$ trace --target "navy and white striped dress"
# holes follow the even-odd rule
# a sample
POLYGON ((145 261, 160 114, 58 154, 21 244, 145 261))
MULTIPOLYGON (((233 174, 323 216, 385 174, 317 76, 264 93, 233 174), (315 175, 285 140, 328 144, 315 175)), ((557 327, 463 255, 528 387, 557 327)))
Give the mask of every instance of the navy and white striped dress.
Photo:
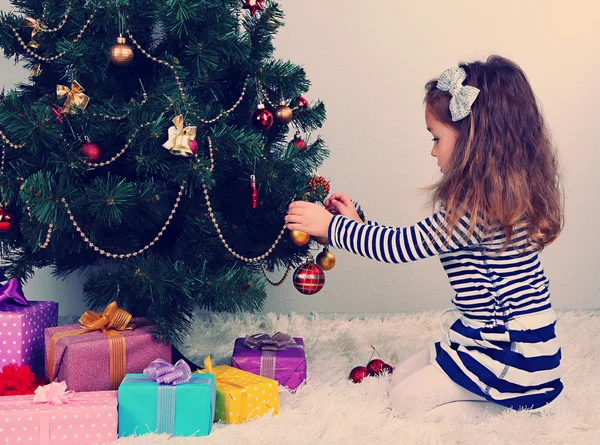
POLYGON ((438 255, 456 294, 452 301, 461 316, 450 327, 442 340, 432 346, 431 361, 460 386, 486 399, 513 409, 535 409, 543 406, 555 399, 563 389, 560 377, 561 350, 555 334, 556 314, 550 304, 549 282, 545 275, 536 251, 528 247, 528 238, 525 229, 515 229, 510 245, 504 252, 500 252, 506 238, 501 231, 485 234, 479 229, 468 237, 469 217, 464 215, 451 238, 447 241, 445 213, 441 210, 410 227, 397 228, 379 225, 373 222, 362 224, 339 215, 335 215, 329 227, 329 239, 331 245, 369 258, 388 263, 407 262, 438 255))

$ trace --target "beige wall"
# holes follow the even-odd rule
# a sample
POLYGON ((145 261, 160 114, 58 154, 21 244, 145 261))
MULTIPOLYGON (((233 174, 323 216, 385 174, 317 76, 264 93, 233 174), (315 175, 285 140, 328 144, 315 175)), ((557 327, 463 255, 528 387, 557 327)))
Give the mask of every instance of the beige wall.
MULTIPOLYGON (((422 102, 424 83, 458 61, 483 58, 494 52, 513 59, 525 70, 541 103, 561 156, 565 180, 567 213, 565 230, 559 240, 542 254, 557 308, 600 308, 600 260, 596 251, 600 248, 598 194, 600 190, 600 135, 596 134, 600 117, 600 37, 596 28, 600 17, 600 3, 590 0, 527 0, 481 1, 347 0, 279 0, 288 18, 276 41, 277 56, 304 65, 313 86, 307 97, 311 100, 321 98, 327 106, 328 118, 321 132, 333 153, 319 173, 331 179, 332 190, 345 192, 360 202, 370 218, 389 225, 408 225, 427 215, 424 198, 417 190, 433 181, 438 173, 435 162, 430 156, 430 136, 425 130, 422 102)), ((327 274, 325 290, 313 296, 304 296, 294 290, 290 280, 282 287, 270 289, 265 310, 279 312, 393 312, 447 308, 452 294, 437 258, 406 265, 385 265, 337 251, 338 266, 327 274)), ((75 277, 64 283, 56 283, 43 271, 27 286, 28 295, 46 295, 62 301, 62 313, 77 313, 80 309, 81 280, 75 277)), ((8 87, 27 75, 12 68, 12 61, 1 60, 0 83, 8 87)), ((8 0, 0 0, 0 9, 8 8, 8 0)))

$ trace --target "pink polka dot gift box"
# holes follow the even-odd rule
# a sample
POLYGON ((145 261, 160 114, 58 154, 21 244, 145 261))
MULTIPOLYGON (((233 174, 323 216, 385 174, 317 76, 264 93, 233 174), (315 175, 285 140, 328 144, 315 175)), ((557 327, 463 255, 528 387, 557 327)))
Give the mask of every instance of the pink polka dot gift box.
POLYGON ((118 417, 117 408, 117 391, 74 393, 68 391, 63 397, 52 396, 52 398, 43 402, 33 402, 37 395, 0 397, 0 443, 5 444, 54 445, 93 445, 111 444, 116 441, 118 417))
POLYGON ((28 365, 37 376, 44 376, 44 329, 57 326, 58 316, 58 303, 46 301, 29 301, 27 305, 18 305, 8 302, 0 303, 0 367, 11 363, 28 365))

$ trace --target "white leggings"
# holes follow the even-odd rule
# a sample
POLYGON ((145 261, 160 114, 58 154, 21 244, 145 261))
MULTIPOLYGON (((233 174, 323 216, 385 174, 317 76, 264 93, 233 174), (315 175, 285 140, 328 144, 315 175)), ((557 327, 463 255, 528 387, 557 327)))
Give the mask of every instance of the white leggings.
POLYGON ((502 412, 507 409, 485 399, 463 388, 454 382, 444 373, 431 363, 429 348, 412 356, 396 367, 392 376, 391 383, 390 399, 392 408, 399 414, 406 415, 424 414, 426 419, 435 421, 444 418, 479 418, 502 412))

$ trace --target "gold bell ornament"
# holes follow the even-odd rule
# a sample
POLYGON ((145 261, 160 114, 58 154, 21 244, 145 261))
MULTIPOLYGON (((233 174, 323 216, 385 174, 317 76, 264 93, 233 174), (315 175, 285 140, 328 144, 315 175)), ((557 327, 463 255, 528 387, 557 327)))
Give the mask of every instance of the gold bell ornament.
POLYGON ((110 52, 110 59, 113 64, 120 66, 125 66, 129 65, 132 61, 134 57, 134 52, 131 46, 126 44, 126 40, 121 34, 117 39, 117 43, 111 47, 110 52))
POLYGON ((168 140, 163 145, 163 147, 171 151, 173 154, 187 157, 194 156, 194 151, 193 153, 194 145, 197 150, 197 143, 195 142, 197 127, 193 126, 184 127, 184 122, 183 115, 178 115, 173 120, 174 126, 171 126, 168 130, 168 140))

